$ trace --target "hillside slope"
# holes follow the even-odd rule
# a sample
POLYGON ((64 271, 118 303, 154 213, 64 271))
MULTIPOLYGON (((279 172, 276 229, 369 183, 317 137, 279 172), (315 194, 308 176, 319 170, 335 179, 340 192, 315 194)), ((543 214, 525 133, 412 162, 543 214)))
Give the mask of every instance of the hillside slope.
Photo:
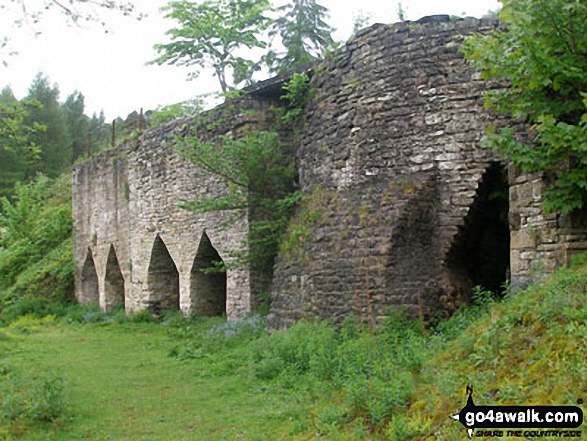
POLYGON ((1 198, 0 203, 0 321, 10 321, 23 314, 34 313, 41 315, 54 312, 64 304, 73 301, 73 278, 71 196, 71 177, 68 172, 53 180, 40 175, 35 180, 25 184, 16 183, 14 199, 1 198))
POLYGON ((421 378, 405 413, 391 425, 397 428, 395 440, 449 440, 462 439, 465 434, 463 426, 448 418, 450 414, 459 411, 466 403, 466 385, 473 385, 475 404, 483 405, 576 405, 587 397, 587 276, 587 265, 583 262, 570 269, 560 269, 547 283, 534 285, 524 292, 493 305, 477 320, 426 362, 421 372, 421 378))

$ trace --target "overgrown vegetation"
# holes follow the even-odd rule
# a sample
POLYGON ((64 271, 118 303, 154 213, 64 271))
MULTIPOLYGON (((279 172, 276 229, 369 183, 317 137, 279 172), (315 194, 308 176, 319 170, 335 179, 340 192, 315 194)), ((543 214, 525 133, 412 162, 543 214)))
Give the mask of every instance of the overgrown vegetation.
POLYGON ((66 174, 53 181, 41 175, 27 184, 16 183, 14 198, 10 199, 4 197, 0 201, 0 319, 12 318, 31 312, 50 312, 73 299, 73 275, 71 201, 71 178, 66 174))
MULTIPOLYGON (((295 190, 294 173, 294 160, 290 147, 281 140, 280 129, 295 130, 301 123, 302 111, 311 95, 308 76, 304 74, 294 74, 291 80, 284 85, 284 100, 288 106, 280 113, 276 127, 270 131, 246 131, 236 134, 218 136, 215 141, 203 142, 198 135, 181 136, 174 139, 173 144, 187 160, 226 182, 226 192, 221 196, 203 196, 183 204, 184 208, 200 213, 225 211, 239 214, 243 210, 247 210, 249 223, 248 244, 234 254, 236 265, 248 265, 254 273, 258 275, 263 288, 270 281, 275 257, 301 194, 295 190)), ((228 222, 234 222, 239 217, 233 217, 228 222)), ((263 291, 258 294, 264 302, 263 291)), ((238 101, 234 105, 238 109, 238 101)))
POLYGON ((64 377, 56 373, 50 372, 36 373, 22 372, 5 363, 0 366, 0 395, 2 399, 0 406, 0 436, 7 437, 11 435, 20 435, 25 432, 29 425, 48 423, 57 424, 64 422, 68 412, 67 389, 64 377))
POLYGON ((545 208, 550 211, 568 212, 585 206, 587 199, 587 62, 587 2, 572 0, 539 1, 529 0, 505 0, 499 15, 503 27, 492 32, 467 38, 462 49, 474 67, 480 70, 485 80, 495 78, 504 80, 508 88, 491 89, 486 95, 486 105, 501 113, 527 123, 529 130, 527 134, 521 134, 513 127, 499 128, 489 127, 485 141, 485 145, 496 149, 526 172, 544 171, 549 183, 545 196, 545 208))
POLYGON ((585 258, 573 268, 559 270, 547 283, 530 287, 527 291, 497 302, 478 290, 475 304, 423 332, 419 323, 407 320, 401 311, 392 311, 382 325, 371 329, 349 318, 338 330, 324 322, 300 322, 288 330, 266 334, 264 318, 256 315, 230 324, 218 318, 184 317, 170 312, 156 321, 148 314, 125 317, 122 310, 107 314, 97 309, 70 306, 61 319, 38 312, 17 319, 0 331, 0 388, 10 396, 2 415, 6 435, 23 434, 26 440, 47 439, 102 439, 106 434, 123 439, 178 439, 188 434, 196 439, 316 439, 417 440, 430 439, 452 441, 466 437, 463 427, 448 417, 465 405, 465 386, 472 384, 477 404, 532 404, 573 405, 587 393, 583 380, 587 372, 583 349, 587 341, 587 264, 585 258))
POLYGON ((330 35, 334 29, 325 22, 329 11, 315 0, 294 0, 275 9, 268 0, 205 0, 199 3, 182 0, 173 0, 165 8, 166 18, 176 21, 176 26, 165 33, 173 40, 169 43, 154 45, 159 57, 150 63, 186 66, 195 68, 189 75, 190 79, 196 78, 204 68, 212 68, 223 93, 233 90, 243 82, 250 83, 254 74, 265 67, 274 73, 280 73, 303 66, 319 58, 337 46, 330 35), (273 41, 276 36, 281 40, 276 45, 273 41), (275 13, 279 13, 276 18, 271 17, 275 13))
MULTIPOLYGON (((16 99, 10 87, 4 87, 0 93, 0 167, 0 196, 13 196, 15 182, 27 182, 35 178, 39 172, 53 179, 70 170, 72 162, 86 155, 88 150, 88 135, 91 135, 91 150, 96 153, 110 144, 111 126, 105 123, 104 113, 90 117, 85 114, 84 95, 77 91, 68 96, 63 103, 59 101, 60 92, 57 84, 51 84, 49 79, 40 72, 32 81, 27 96, 20 100, 16 99)), ((125 128, 119 123, 119 129, 125 128)))

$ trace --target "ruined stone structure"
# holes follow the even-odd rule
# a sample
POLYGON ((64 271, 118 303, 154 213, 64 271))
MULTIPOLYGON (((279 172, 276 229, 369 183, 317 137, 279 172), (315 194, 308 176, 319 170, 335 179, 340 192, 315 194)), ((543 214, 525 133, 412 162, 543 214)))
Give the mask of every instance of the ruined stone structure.
POLYGON ((194 127, 185 121, 174 122, 150 131, 140 137, 115 149, 102 152, 73 169, 74 255, 76 296, 81 303, 98 302, 105 310, 123 302, 127 311, 181 309, 185 314, 226 315, 233 318, 243 315, 253 307, 254 277, 247 268, 232 268, 223 274, 213 274, 200 271, 221 261, 231 268, 234 258, 233 251, 246 247, 249 213, 220 212, 197 215, 180 207, 182 201, 189 201, 203 194, 211 196, 223 193, 226 183, 183 160, 177 152, 166 145, 171 136, 178 136, 196 130, 204 140, 245 128, 264 130, 272 121, 270 107, 271 101, 260 98, 256 100, 241 100, 238 109, 222 107, 211 112, 194 127), (227 220, 236 215, 238 220, 225 227, 227 220))
MULTIPOLYGON (((304 318, 331 318, 338 322, 351 313, 367 321, 378 321, 390 306, 405 306, 414 314, 429 317, 438 312, 450 312, 469 299, 472 286, 479 285, 497 292, 509 278, 513 287, 523 286, 537 276, 567 263, 571 255, 587 248, 587 223, 583 212, 568 216, 544 215, 541 206, 544 183, 542 176, 522 174, 501 161, 494 152, 481 149, 478 144, 488 123, 509 124, 483 108, 483 95, 488 88, 504 86, 485 83, 465 62, 457 47, 464 35, 496 27, 495 21, 470 19, 452 22, 446 17, 433 17, 409 24, 375 25, 359 33, 331 59, 312 68, 313 97, 305 111, 301 130, 293 146, 300 186, 304 196, 288 232, 288 241, 275 263, 269 326, 278 329, 304 318)), ((237 317, 253 308, 254 276, 246 269, 229 269, 225 277, 211 278, 198 270, 216 260, 230 261, 230 251, 242 246, 248 227, 247 213, 241 213, 241 221, 227 229, 220 228, 226 214, 197 215, 178 208, 178 201, 200 193, 215 194, 222 192, 224 183, 186 163, 162 144, 170 133, 186 133, 182 122, 154 129, 133 142, 101 154, 74 169, 76 292, 80 301, 98 301, 105 309, 124 300, 127 310, 175 308, 210 315, 225 312, 229 318, 237 317)), ((280 78, 249 88, 245 107, 257 112, 239 111, 216 128, 191 128, 205 139, 236 131, 244 125, 262 129, 272 125, 271 106, 279 105, 280 78)))

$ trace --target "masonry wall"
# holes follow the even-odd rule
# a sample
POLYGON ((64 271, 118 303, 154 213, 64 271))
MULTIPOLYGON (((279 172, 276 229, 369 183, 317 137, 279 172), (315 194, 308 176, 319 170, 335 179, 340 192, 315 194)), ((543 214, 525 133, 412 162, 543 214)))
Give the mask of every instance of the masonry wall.
POLYGON ((542 208, 545 180, 540 173, 528 174, 522 173, 514 167, 510 167, 510 196, 511 208, 509 214, 509 220, 511 232, 511 277, 512 287, 521 288, 553 272, 556 268, 570 264, 574 255, 587 251, 587 209, 564 215, 559 213, 545 214, 542 208))
MULTIPOLYGON (((105 286, 105 274, 110 247, 113 246, 119 263, 120 270, 125 280, 130 280, 131 272, 131 257, 129 227, 129 202, 127 189, 128 177, 127 146, 97 155, 90 161, 74 167, 73 186, 74 250, 76 296, 81 303, 92 303, 99 302, 105 308, 109 300, 104 296, 105 286)), ((125 293, 130 294, 130 284, 124 284, 125 293)))
MULTIPOLYGON (((469 19, 453 22, 442 16, 389 26, 376 25, 364 30, 328 60, 313 67, 311 87, 316 91, 306 108, 302 128, 294 143, 297 183, 304 195, 274 265, 269 328, 284 328, 301 319, 328 318, 338 323, 351 314, 366 322, 378 323, 390 307, 404 307, 413 315, 428 318, 438 314, 450 314, 469 298, 475 284, 499 293, 506 282, 517 289, 569 262, 573 254, 587 249, 587 212, 546 215, 541 207, 545 181, 541 174, 525 175, 478 145, 489 123, 515 125, 521 137, 528 130, 519 122, 497 117, 483 107, 483 96, 489 88, 506 87, 496 82, 486 83, 466 63, 457 48, 465 35, 495 29, 496 21, 469 19)), ((106 310, 123 301, 127 311, 177 308, 187 313, 216 314, 224 311, 230 319, 240 317, 255 306, 254 292, 259 292, 263 275, 231 265, 232 252, 245 246, 250 213, 240 212, 238 222, 224 229, 228 213, 195 214, 179 208, 182 199, 223 194, 225 183, 186 162, 164 144, 171 136, 195 133, 203 140, 216 140, 220 134, 237 136, 247 128, 266 130, 274 126, 283 78, 277 77, 247 89, 247 97, 222 106, 193 121, 179 121, 148 131, 135 141, 98 155, 73 169, 74 246, 76 294, 80 302, 99 302, 106 310), (230 267, 225 277, 208 277, 199 270, 219 258, 230 267)), ((283 130, 283 141, 290 142, 293 134, 283 130)))
POLYGON ((196 214, 181 208, 180 204, 202 195, 212 197, 223 194, 226 188, 226 182, 183 160, 177 152, 166 145, 171 136, 195 133, 204 141, 249 128, 266 129, 273 123, 270 100, 244 99, 213 110, 194 121, 178 121, 148 131, 137 139, 113 150, 103 152, 74 168, 73 208, 75 221, 74 252, 76 267, 76 296, 83 303, 98 301, 103 308, 111 308, 120 298, 114 294, 124 286, 123 300, 127 311, 146 309, 157 312, 163 309, 180 309, 185 313, 213 314, 223 312, 231 319, 249 312, 255 301, 251 294, 251 283, 254 277, 246 267, 232 267, 234 252, 245 248, 248 229, 248 215, 247 211, 196 214), (217 256, 230 267, 224 280, 225 288, 217 288, 218 297, 224 296, 225 306, 214 304, 197 285, 214 283, 201 273, 202 257, 196 259, 198 251, 211 263, 209 256, 217 256), (227 221, 236 214, 238 220, 226 228, 227 221), (112 258, 111 247, 115 249, 116 259, 112 258), (96 284, 92 275, 92 265, 95 269, 96 284), (120 271, 116 272, 116 260, 120 271))
POLYGON ((469 68, 457 48, 465 35, 475 32, 486 32, 498 25, 496 21, 471 19, 453 22, 441 16, 424 18, 421 22, 373 26, 363 31, 339 51, 333 60, 315 67, 312 85, 317 92, 307 110, 297 153, 301 189, 306 195, 289 232, 289 242, 297 245, 283 250, 276 264, 269 327, 281 329, 300 319, 329 318, 339 322, 350 313, 369 323, 379 321, 389 307, 405 306, 412 315, 428 317, 440 312, 450 313, 469 299, 472 286, 483 283, 496 285, 510 277, 516 287, 532 279, 532 267, 540 263, 547 272, 564 263, 564 248, 586 249, 585 229, 567 224, 564 234, 552 216, 543 216, 540 204, 542 188, 541 177, 508 175, 504 165, 493 151, 480 149, 478 145, 488 123, 511 124, 485 110, 482 97, 489 88, 505 86, 482 81, 479 74, 469 68), (472 261, 499 274, 490 277, 470 265, 472 261), (543 234, 529 240, 534 224, 543 234), (503 197, 500 203, 492 203, 494 197, 503 197))

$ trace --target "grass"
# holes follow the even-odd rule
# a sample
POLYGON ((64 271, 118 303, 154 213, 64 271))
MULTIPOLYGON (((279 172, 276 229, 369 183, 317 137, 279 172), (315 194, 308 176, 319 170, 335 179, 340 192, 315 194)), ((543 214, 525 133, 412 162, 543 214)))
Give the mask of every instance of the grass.
MULTIPOLYGON (((475 387, 476 405, 577 405, 587 398, 587 272, 587 266, 584 262, 571 269, 561 268, 547 283, 530 287, 527 291, 493 305, 477 320, 430 358, 422 370, 422 378, 412 396, 412 402, 405 414, 405 424, 422 429, 411 432, 427 439, 433 434, 435 440, 454 440, 462 429, 446 423, 446 415, 459 410, 465 405, 465 388, 468 383, 475 387)), ((401 439, 414 439, 411 435, 401 439)), ((501 440, 511 439, 504 436, 501 440)))
MULTIPOLYGON (((99 326, 64 325, 60 324, 47 325, 33 333, 23 334, 8 329, 11 340, 0 342, 0 359, 8 360, 10 364, 29 371, 57 372, 68 380, 70 416, 51 424, 38 424, 28 428, 24 440, 106 440, 158 440, 207 439, 211 440, 244 439, 284 439, 288 425, 283 415, 297 406, 283 401, 279 395, 263 390, 239 373, 218 376, 208 371, 206 360, 185 362, 167 355, 172 345, 167 335, 167 329, 159 324, 128 323, 99 326)), ((19 433, 24 429, 16 427, 13 432, 19 433)))
MULTIPOLYGON (((10 419, 4 437, 20 435, 22 440, 183 440, 336 440, 452 441, 466 438, 462 426, 448 417, 465 405, 465 385, 473 385, 476 405, 575 405, 587 396, 587 265, 583 263, 572 269, 561 269, 550 281, 497 303, 480 294, 478 304, 423 332, 419 325, 394 312, 382 325, 372 330, 350 319, 337 331, 325 323, 300 323, 288 330, 266 335, 263 320, 255 316, 236 324, 216 319, 165 317, 162 323, 154 322, 145 314, 124 320, 123 315, 70 309, 64 318, 23 316, 0 329, 0 383, 10 384, 11 372, 20 372, 24 381, 15 383, 14 390, 23 385, 49 384, 49 397, 31 395, 27 400, 59 406, 66 402, 68 407, 54 418, 10 419)), ((38 392, 48 388, 31 387, 38 392)))

